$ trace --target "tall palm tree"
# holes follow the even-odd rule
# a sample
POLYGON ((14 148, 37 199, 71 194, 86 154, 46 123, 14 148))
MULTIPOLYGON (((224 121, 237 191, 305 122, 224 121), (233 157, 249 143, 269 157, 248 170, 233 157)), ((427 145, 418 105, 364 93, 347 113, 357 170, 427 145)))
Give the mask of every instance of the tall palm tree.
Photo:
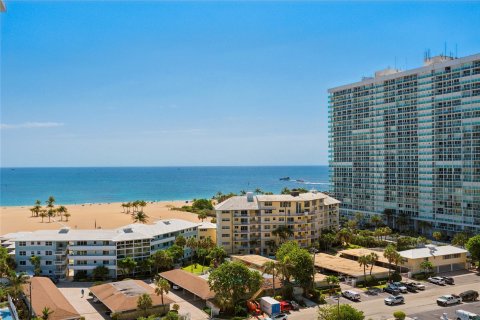
POLYGON ((330 275, 328 276, 327 276, 325 280, 326 280, 327 284, 328 284, 332 287, 330 289, 331 291, 329 292, 332 292, 333 286, 339 285, 340 281, 339 277, 338 277, 334 275, 330 275))
POLYGON ((71 215, 67 210, 64 214, 65 217, 67 222, 69 221, 69 218, 71 215))
POLYGON ((142 211, 137 211, 133 216, 133 221, 136 222, 143 223, 147 223, 149 219, 149 216, 147 214, 142 211))
POLYGON ((369 257, 367 255, 363 255, 359 257, 358 258, 358 262, 361 267, 363 266, 364 275, 364 279, 365 283, 367 282, 366 273, 366 269, 369 265, 370 261, 369 257))
POLYGON ((52 208, 49 208, 47 212, 47 215, 49 219, 49 224, 51 221, 51 217, 54 217, 55 216, 55 212, 56 210, 52 208))
POLYGON ((281 225, 272 231, 272 235, 277 236, 280 240, 281 243, 285 242, 286 240, 294 234, 292 230, 286 226, 282 225, 281 225))
POLYGON ((125 206, 127 210, 126 214, 127 212, 127 214, 130 213, 130 209, 132 206, 131 202, 127 202, 125 205, 125 206))
POLYGON ((394 261, 396 258, 396 256, 398 253, 395 248, 391 243, 389 246, 388 244, 384 251, 384 257, 388 260, 389 264, 389 280, 391 277, 391 266, 394 261))
POLYGON ((352 238, 352 233, 346 228, 341 228, 343 229, 339 230, 336 237, 338 241, 340 241, 342 245, 345 244, 345 246, 348 246, 352 238))
POLYGON ((147 206, 147 202, 143 200, 140 200, 138 204, 141 208, 141 211, 143 211, 143 209, 147 206))
POLYGON ((56 201, 54 197, 52 196, 51 195, 48 199, 47 201, 46 199, 46 206, 49 208, 54 208, 54 204, 56 201))
POLYGON ((373 252, 372 252, 368 255, 370 266, 370 277, 372 277, 372 274, 373 268, 376 262, 378 261, 379 257, 377 253, 373 252))
POLYGON ((377 214, 370 216, 370 222, 376 227, 374 228, 378 228, 382 222, 382 218, 378 215, 377 214))
POLYGON ((122 213, 125 213, 126 211, 125 212, 126 208, 126 203, 121 203, 122 209, 122 213))
POLYGON ((36 255, 32 256, 31 256, 29 260, 31 260, 30 261, 34 267, 34 272, 35 276, 39 276, 41 273, 41 260, 40 256, 34 256, 36 255))
POLYGON ((62 221, 63 221, 63 217, 68 210, 65 206, 62 205, 58 207, 56 211, 58 212, 56 213, 59 213, 61 220, 62 221))
POLYGON ((260 188, 256 188, 255 191, 256 194, 263 194, 263 192, 260 188))
POLYGON ((208 217, 206 212, 204 211, 206 210, 201 210, 198 214, 197 216, 199 220, 201 220, 203 222, 208 217))
POLYGON ((239 193, 240 196, 242 196, 246 195, 246 191, 245 190, 241 190, 239 193))
POLYGON ((28 277, 25 273, 22 273, 18 274, 14 271, 13 270, 9 273, 8 277, 10 284, 12 296, 16 299, 18 299, 22 293, 23 291, 23 285, 27 283, 28 277))
POLYGON ((44 307, 42 310, 42 314, 41 319, 44 320, 48 320, 50 316, 54 311, 52 310, 48 307, 44 307))
POLYGON ((152 256, 153 262, 154 268, 155 266, 156 273, 158 273, 159 269, 170 269, 173 265, 174 262, 172 257, 167 251, 163 250, 157 250, 152 256))
POLYGON ((272 275, 272 283, 273 295, 275 295, 275 275, 278 274, 279 267, 275 261, 267 261, 262 265, 263 273, 269 274, 272 275))
POLYGON ((168 281, 162 278, 157 278, 155 281, 155 292, 157 296, 160 295, 161 297, 162 305, 164 305, 164 298, 163 300, 164 294, 168 294, 170 290, 170 285, 168 281))
POLYGON ((39 216, 40 216, 42 220, 41 219, 42 224, 44 222, 44 218, 47 217, 47 213, 46 209, 42 209, 39 214, 39 216))
POLYGON ((189 237, 186 242, 186 246, 190 248, 191 250, 191 264, 193 264, 193 257, 196 250, 199 246, 199 244, 196 238, 194 237, 189 237))

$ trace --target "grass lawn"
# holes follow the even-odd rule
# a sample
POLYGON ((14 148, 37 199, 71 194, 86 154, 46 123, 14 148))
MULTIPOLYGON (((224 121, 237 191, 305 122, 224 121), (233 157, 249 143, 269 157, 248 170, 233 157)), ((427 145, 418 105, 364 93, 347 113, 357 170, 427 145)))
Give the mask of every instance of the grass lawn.
MULTIPOLYGON (((195 265, 193 264, 189 266, 183 268, 183 270, 196 274, 201 274, 202 272, 202 266, 201 264, 197 264, 195 269, 195 265)), ((206 267, 203 267, 203 272, 205 272, 209 270, 210 269, 208 266, 204 266, 206 267)))

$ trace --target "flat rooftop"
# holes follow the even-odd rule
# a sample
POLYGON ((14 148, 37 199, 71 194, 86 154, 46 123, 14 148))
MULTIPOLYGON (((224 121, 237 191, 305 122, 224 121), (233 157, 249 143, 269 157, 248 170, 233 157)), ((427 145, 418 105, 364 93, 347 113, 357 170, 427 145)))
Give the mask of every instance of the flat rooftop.
POLYGON ((262 268, 264 263, 269 262, 276 262, 275 260, 259 255, 250 254, 248 255, 231 255, 232 262, 233 261, 239 261, 244 263, 250 266, 254 266, 258 268, 262 268))
POLYGON ((467 250, 453 246, 449 245, 443 246, 427 245, 426 247, 402 251, 399 252, 400 255, 405 258, 410 259, 428 258, 429 257, 441 256, 455 254, 463 254, 468 252, 467 250))
MULTIPOLYGON (((364 272, 363 267, 360 266, 358 262, 350 259, 343 258, 339 256, 335 256, 323 253, 317 253, 315 256, 315 265, 316 267, 339 273, 353 277, 364 277, 364 272)), ((380 275, 388 272, 389 270, 385 268, 377 266, 374 266, 372 270, 372 275, 380 275)), ((367 270, 367 275, 369 275, 370 269, 369 267, 367 270)))
POLYGON ((388 260, 384 257, 383 252, 384 254, 383 250, 375 250, 364 248, 359 248, 355 249, 351 249, 343 250, 339 252, 342 255, 347 255, 352 256, 356 258, 361 257, 359 256, 370 255, 371 253, 375 253, 379 256, 378 257, 377 261, 382 263, 389 264, 388 260))

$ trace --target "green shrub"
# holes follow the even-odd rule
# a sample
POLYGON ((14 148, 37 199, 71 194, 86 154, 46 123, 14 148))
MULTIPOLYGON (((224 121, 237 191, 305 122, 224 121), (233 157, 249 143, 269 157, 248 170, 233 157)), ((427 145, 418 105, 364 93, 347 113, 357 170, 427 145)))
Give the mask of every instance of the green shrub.
POLYGON ((282 297, 283 296, 278 295, 273 298, 278 301, 284 300, 282 298, 282 297))
POLYGON ((391 275, 391 278, 394 282, 398 282, 402 280, 402 276, 397 272, 395 272, 391 275))
POLYGON ((291 285, 287 285, 282 288, 282 295, 286 300, 290 300, 293 299, 293 286, 291 285))
POLYGON ((395 319, 400 320, 404 320, 406 316, 405 312, 401 311, 395 311, 393 314, 393 317, 394 315, 395 319))

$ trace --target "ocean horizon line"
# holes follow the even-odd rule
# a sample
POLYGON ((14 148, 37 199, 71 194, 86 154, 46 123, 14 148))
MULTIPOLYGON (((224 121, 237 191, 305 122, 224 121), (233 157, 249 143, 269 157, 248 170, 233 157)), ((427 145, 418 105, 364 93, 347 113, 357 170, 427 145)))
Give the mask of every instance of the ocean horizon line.
POLYGON ((64 168, 68 169, 91 168, 116 168, 114 169, 123 168, 238 168, 261 167, 328 167, 328 164, 297 164, 293 165, 284 164, 280 165, 177 165, 141 166, 0 166, 0 169, 60 169, 64 168))

